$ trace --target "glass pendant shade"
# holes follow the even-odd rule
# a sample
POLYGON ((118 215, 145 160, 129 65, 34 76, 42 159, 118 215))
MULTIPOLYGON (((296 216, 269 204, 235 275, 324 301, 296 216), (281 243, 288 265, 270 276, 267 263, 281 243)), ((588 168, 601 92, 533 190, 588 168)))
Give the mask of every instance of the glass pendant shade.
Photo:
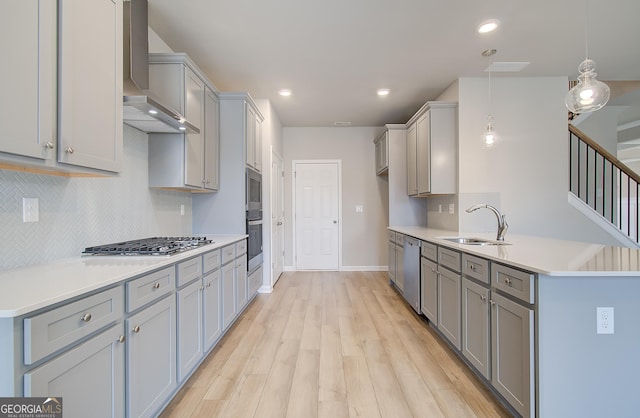
POLYGON ((596 111, 605 106, 609 99, 610 95, 610 88, 604 83, 596 79, 597 74, 595 71, 595 62, 588 58, 582 62, 578 68, 580 72, 578 78, 578 82, 567 94, 565 98, 566 107, 572 112, 578 114, 596 111))
POLYGON ((495 144, 497 137, 497 135, 493 128, 493 116, 489 115, 485 131, 484 132, 482 138, 484 148, 492 148, 495 144))

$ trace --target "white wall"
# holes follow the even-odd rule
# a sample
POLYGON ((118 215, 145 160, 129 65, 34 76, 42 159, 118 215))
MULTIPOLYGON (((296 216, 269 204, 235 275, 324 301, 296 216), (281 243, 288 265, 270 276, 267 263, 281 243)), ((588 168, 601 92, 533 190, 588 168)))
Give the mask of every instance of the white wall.
POLYGON ((384 194, 388 191, 384 183, 375 174, 375 151, 373 140, 380 131, 380 128, 370 127, 310 128, 284 127, 283 132, 283 140, 285 179, 285 265, 289 267, 293 266, 292 255, 293 230, 292 225, 292 190, 291 173, 293 160, 332 159, 342 160, 342 228, 343 246, 342 263, 345 268, 378 268, 386 263, 387 246, 386 223, 387 211, 384 194), (364 205, 364 213, 355 213, 355 205, 364 205))
POLYGON ((506 215, 510 226, 509 232, 514 233, 610 244, 616 242, 571 207, 567 202, 568 184, 568 165, 567 112, 564 106, 567 82, 565 77, 522 78, 518 77, 494 77, 491 82, 492 112, 494 119, 494 127, 500 137, 493 150, 483 149, 481 135, 486 124, 488 111, 488 78, 460 78, 459 83, 459 205, 462 209, 459 216, 460 231, 492 232, 496 230, 496 218, 490 211, 482 210, 467 215, 463 208, 482 202, 495 205, 506 215))
POLYGON ((79 256, 84 247, 152 236, 191 235, 191 194, 187 193, 148 189, 148 135, 125 125, 124 129, 123 168, 121 174, 104 177, 72 178, 0 170, 0 253, 0 270, 35 264, 41 264, 57 259, 79 256), (36 223, 22 223, 22 200, 23 196, 39 198, 40 221, 36 223), (185 216, 180 216, 180 205, 185 205, 185 216))

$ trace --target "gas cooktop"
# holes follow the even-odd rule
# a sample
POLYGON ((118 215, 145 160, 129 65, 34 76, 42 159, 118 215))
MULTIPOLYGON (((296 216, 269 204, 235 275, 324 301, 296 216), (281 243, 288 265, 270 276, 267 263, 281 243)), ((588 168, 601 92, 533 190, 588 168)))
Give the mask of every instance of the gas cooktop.
POLYGON ((137 240, 133 240, 110 244, 88 247, 82 252, 83 255, 126 256, 160 256, 171 255, 198 248, 204 245, 213 243, 213 241, 204 237, 154 237, 137 240))

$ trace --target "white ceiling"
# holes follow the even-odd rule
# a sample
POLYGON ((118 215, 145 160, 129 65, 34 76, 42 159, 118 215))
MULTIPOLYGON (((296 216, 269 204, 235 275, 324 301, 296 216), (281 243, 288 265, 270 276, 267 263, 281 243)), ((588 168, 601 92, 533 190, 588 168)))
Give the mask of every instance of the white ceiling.
MULTIPOLYGON (((354 126, 380 126, 386 123, 405 123, 425 101, 434 99, 459 77, 487 76, 482 70, 494 61, 530 61, 530 65, 516 76, 577 76, 577 66, 585 57, 585 0, 305 0, 149 0, 149 25, 175 52, 186 52, 221 91, 248 91, 253 97, 270 99, 284 126, 333 126, 335 121, 349 121, 354 126), (482 21, 490 18, 500 19, 501 25, 495 33, 480 35, 474 29, 482 21), (490 58, 481 57, 481 51, 496 48, 498 53, 490 58), (390 88, 390 95, 381 99, 376 94, 376 89, 390 88), (294 94, 286 99, 276 93, 283 88, 291 89, 294 94)), ((589 55, 596 62, 600 80, 640 80, 640 0, 588 0, 589 55)))

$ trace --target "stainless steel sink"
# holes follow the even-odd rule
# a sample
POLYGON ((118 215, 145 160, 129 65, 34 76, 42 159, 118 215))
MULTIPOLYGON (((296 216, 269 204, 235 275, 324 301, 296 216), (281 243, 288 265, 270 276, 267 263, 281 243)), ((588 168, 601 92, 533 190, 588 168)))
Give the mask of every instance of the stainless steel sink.
POLYGON ((486 239, 470 237, 438 237, 441 239, 456 243, 468 245, 478 245, 482 246, 487 245, 511 245, 503 241, 490 240, 486 239))

